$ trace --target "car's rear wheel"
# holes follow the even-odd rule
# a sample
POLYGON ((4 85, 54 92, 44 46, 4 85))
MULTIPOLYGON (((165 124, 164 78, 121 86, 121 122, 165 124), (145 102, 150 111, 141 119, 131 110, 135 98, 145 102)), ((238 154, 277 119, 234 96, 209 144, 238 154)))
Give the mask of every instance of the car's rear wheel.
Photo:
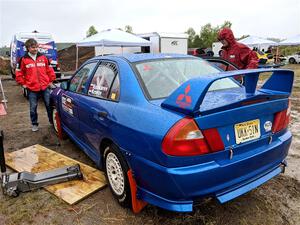
POLYGON ((130 187, 127 175, 129 168, 123 156, 115 145, 111 145, 107 147, 106 147, 104 151, 104 164, 105 172, 108 183, 113 195, 117 200, 121 206, 126 207, 131 207, 131 196, 130 187))
POLYGON ((290 58, 289 61, 290 64, 295 64, 296 62, 297 61, 293 58, 290 58))

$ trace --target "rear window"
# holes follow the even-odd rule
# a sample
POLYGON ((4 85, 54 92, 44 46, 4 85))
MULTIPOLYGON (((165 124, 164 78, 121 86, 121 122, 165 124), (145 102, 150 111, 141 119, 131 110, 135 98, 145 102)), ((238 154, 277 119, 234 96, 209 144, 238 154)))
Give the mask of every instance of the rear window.
MULTIPOLYGON (((208 62, 201 59, 160 59, 153 61, 149 61, 136 64, 136 68, 139 74, 145 90, 148 94, 151 99, 166 98, 183 83, 188 80, 194 78, 199 77, 203 77, 209 74, 219 73, 220 71, 216 68, 210 65, 208 62)), ((217 81, 212 84, 209 91, 215 91, 223 89, 236 88, 240 86, 230 78, 226 78, 217 81)))

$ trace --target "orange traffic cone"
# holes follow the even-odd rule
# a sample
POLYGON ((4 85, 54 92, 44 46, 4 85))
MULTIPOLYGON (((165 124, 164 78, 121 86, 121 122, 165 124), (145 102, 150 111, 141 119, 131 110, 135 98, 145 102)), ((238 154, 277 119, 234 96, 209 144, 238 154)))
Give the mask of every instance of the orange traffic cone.
POLYGON ((7 113, 3 103, 0 103, 0 116, 8 115, 7 114, 7 113))

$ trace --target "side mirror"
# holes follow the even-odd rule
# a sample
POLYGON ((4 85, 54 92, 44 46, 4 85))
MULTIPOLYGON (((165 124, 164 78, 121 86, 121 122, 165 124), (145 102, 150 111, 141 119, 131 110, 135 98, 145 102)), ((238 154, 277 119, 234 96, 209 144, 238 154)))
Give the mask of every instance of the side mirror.
POLYGON ((68 90, 68 82, 66 81, 62 82, 61 81, 60 88, 64 90, 68 90))

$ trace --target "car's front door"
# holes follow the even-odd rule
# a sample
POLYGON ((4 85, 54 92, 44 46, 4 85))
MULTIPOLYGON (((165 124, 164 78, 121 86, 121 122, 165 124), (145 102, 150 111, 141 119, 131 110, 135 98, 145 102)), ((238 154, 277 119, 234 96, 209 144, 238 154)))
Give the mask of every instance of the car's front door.
POLYGON ((79 97, 83 94, 84 90, 85 84, 88 79, 92 74, 97 64, 97 61, 94 61, 85 65, 77 71, 70 81, 69 85, 68 90, 64 91, 61 96, 61 113, 60 113, 63 124, 68 131, 75 135, 77 138, 80 137, 81 132, 79 128, 79 118, 78 107, 80 103, 79 97))
POLYGON ((105 136, 111 136, 110 131, 111 126, 114 120, 113 115, 114 110, 118 103, 120 90, 118 69, 115 63, 111 62, 101 61, 98 66, 94 75, 90 82, 88 87, 87 94, 80 96, 81 103, 79 109, 80 124, 80 128, 83 132, 83 136, 87 144, 92 148, 93 152, 90 153, 92 157, 98 157, 99 150, 100 144, 101 139, 105 136))

